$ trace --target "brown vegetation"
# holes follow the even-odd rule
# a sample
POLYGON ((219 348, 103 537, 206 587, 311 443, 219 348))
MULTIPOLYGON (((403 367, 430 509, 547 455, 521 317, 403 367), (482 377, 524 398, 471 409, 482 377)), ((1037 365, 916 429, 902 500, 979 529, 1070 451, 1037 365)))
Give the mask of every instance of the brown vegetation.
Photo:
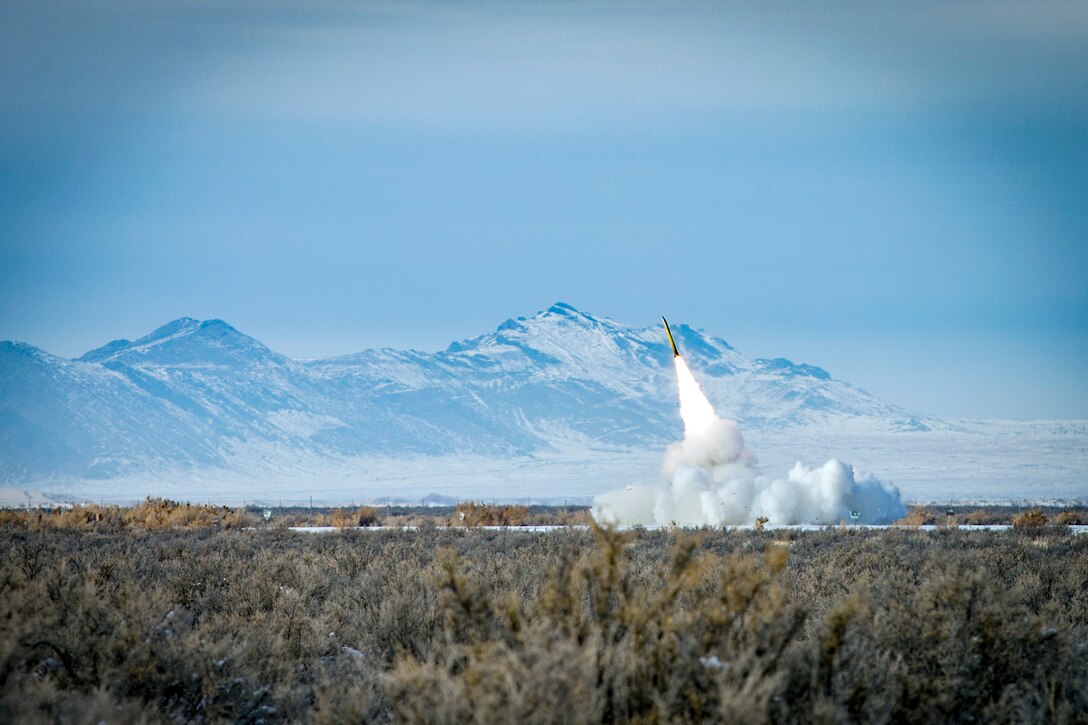
POLYGON ((54 527, 109 531, 133 527, 146 529, 169 528, 233 528, 257 525, 261 521, 257 514, 238 508, 200 504, 181 503, 165 499, 150 497, 133 506, 103 505, 88 504, 58 509, 26 511, 19 509, 0 510, 0 524, 13 524, 33 527, 54 527))
POLYGON ((453 516, 449 519, 449 525, 470 527, 481 526, 520 526, 526 524, 530 507, 522 505, 492 505, 470 502, 461 502, 456 505, 453 516))
POLYGON ((1049 525, 1063 526, 1070 525, 1081 525, 1088 521, 1088 510, 1083 506, 1037 506, 1026 511, 1020 505, 960 505, 952 508, 918 505, 910 506, 906 515, 896 523, 900 525, 915 527, 925 525, 1012 525, 1022 529, 1031 529, 1049 525), (950 509, 953 513, 947 514, 950 509))
POLYGON ((471 502, 462 502, 457 504, 452 513, 442 523, 453 526, 477 527, 482 526, 538 526, 542 525, 561 526, 588 526, 592 521, 585 507, 564 508, 542 507, 531 507, 523 505, 500 505, 471 502))
POLYGON ((965 515, 965 520, 967 524, 976 525, 981 525, 997 523, 991 513, 991 512, 984 509, 978 509, 965 515))
POLYGON ((1052 516, 1050 520, 1053 524, 1061 526, 1072 525, 1083 525, 1088 524, 1088 513, 1080 509, 1066 509, 1058 512, 1052 516))
POLYGON ((1046 526, 1048 519, 1042 510, 1038 508, 1032 508, 1025 512, 1014 517, 1012 521, 1014 528, 1027 531, 1036 530, 1046 526))
POLYGON ((267 527, 245 530, 218 528, 42 526, 28 519, 0 526, 0 721, 389 721, 647 722, 652 721, 1075 721, 1088 709, 1088 539, 1051 526, 1032 535, 1010 532, 824 530, 820 532, 653 532, 561 531, 547 534, 443 529, 304 535, 267 527))
POLYGON ((935 524, 937 520, 937 513, 932 509, 925 506, 910 506, 906 515, 896 523, 901 525, 914 527, 935 524))
POLYGON ((379 525, 379 517, 377 509, 371 506, 362 506, 355 510, 347 509, 334 509, 330 516, 330 525, 337 527, 367 527, 379 525))

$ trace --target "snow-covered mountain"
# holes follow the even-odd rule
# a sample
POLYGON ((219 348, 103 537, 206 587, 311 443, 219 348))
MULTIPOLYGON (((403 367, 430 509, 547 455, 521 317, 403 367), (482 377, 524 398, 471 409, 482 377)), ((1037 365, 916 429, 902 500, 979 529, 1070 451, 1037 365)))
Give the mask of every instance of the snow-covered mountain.
MULTIPOLYGON (((0 342, 0 482, 65 488, 95 480, 137 481, 188 472, 218 480, 288 471, 310 474, 329 465, 351 474, 353 461, 398 458, 542 459, 570 452, 655 451, 680 436, 671 353, 660 324, 636 328, 559 303, 531 317, 506 320, 494 332, 455 343, 438 353, 382 349, 329 359, 293 361, 219 320, 177 319, 134 341, 116 340, 69 361, 22 343, 0 342)), ((737 418, 749 434, 788 437, 791 431, 853 429, 882 434, 963 431, 962 425, 912 413, 884 402, 817 367, 787 361, 745 358, 723 340, 682 323, 673 327, 677 343, 721 415, 737 418)))

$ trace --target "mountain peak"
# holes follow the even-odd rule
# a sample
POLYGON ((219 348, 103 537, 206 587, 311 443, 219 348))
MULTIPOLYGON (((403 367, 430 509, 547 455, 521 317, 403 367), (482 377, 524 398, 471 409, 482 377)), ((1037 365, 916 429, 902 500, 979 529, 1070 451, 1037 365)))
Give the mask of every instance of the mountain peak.
POLYGON ((577 321, 582 324, 588 323, 598 323, 606 321, 606 318, 599 318, 587 312, 582 311, 567 303, 559 301, 554 304, 550 307, 534 315, 532 319, 537 320, 545 320, 552 319, 577 321))
POLYGON ((82 362, 100 362, 131 348, 142 346, 180 334, 191 332, 201 325, 200 321, 189 317, 181 317, 158 327, 150 333, 134 341, 123 338, 113 340, 102 346, 89 351, 76 360, 82 362))
POLYGON ((573 316, 582 314, 577 309, 570 305, 560 301, 558 301, 545 311, 545 315, 549 313, 554 315, 569 316, 573 316))
POLYGON ((798 364, 784 358, 766 359, 761 358, 754 361, 760 370, 773 373, 783 377, 809 377, 821 380, 830 380, 831 376, 827 371, 819 367, 802 363, 798 364))
POLYGON ((181 317, 159 327, 137 340, 117 339, 78 358, 82 362, 103 362, 111 360, 136 361, 154 361, 161 364, 194 362, 202 359, 237 362, 245 358, 258 357, 280 357, 256 340, 240 332, 222 319, 211 319, 202 321, 189 317, 181 317))
POLYGON ((138 343, 144 343, 163 338, 183 332, 190 332, 198 328, 202 323, 198 320, 188 317, 181 317, 163 325, 136 341, 138 343))
POLYGON ((557 324, 564 328, 572 325, 586 329, 601 329, 605 328, 612 329, 626 328, 628 326, 617 323, 606 316, 599 316, 576 308, 572 305, 560 301, 545 310, 539 312, 527 321, 531 324, 535 321, 553 325, 557 324))
POLYGON ((42 349, 28 343, 15 341, 4 340, 0 342, 0 353, 5 354, 33 357, 53 357, 42 349))

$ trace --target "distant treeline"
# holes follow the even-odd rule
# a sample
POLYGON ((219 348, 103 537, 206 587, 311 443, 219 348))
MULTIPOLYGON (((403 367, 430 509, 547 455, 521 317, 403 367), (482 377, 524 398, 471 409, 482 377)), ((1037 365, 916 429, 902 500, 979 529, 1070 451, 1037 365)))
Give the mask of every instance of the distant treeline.
MULTIPOLYGON (((451 506, 436 506, 266 507, 258 506, 236 507, 186 503, 156 498, 149 498, 133 506, 87 504, 54 508, 0 509, 0 522, 13 522, 31 526, 66 527, 107 530, 123 527, 157 528, 161 527, 202 528, 333 526, 337 527, 410 526, 589 526, 591 519, 588 506, 559 506, 479 503, 468 501, 451 506)), ((1024 527, 1052 525, 1088 525, 1088 506, 1046 506, 978 505, 947 507, 917 504, 897 523, 904 526, 1013 525, 1024 527)))
POLYGON ((301 534, 270 526, 249 527, 251 513, 202 507, 195 513, 151 501, 127 512, 86 510, 46 515, 4 513, 0 531, 0 722, 638 722, 1084 722, 1088 706, 1088 536, 1073 536, 1065 526, 1022 526, 1010 531, 828 529, 821 531, 634 531, 623 534, 581 527, 534 535, 469 527, 301 534))

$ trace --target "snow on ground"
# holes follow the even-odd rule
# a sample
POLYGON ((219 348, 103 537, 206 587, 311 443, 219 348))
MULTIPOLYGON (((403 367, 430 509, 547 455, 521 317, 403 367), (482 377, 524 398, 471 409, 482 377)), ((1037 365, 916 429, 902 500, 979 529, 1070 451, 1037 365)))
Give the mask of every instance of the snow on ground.
POLYGON ((748 444, 757 453, 765 470, 781 470, 799 459, 814 464, 835 456, 898 486, 908 501, 1038 501, 1088 498, 1088 439, 1081 425, 1070 426, 1059 422, 986 421, 964 423, 972 427, 961 430, 902 433, 874 432, 849 426, 805 430, 802 436, 794 432, 757 432, 746 435, 748 444))
MULTIPOLYGON (((585 502, 595 494, 631 484, 656 482, 664 451, 571 444, 562 449, 534 456, 511 457, 446 455, 440 456, 377 456, 344 458, 262 449, 254 451, 235 469, 204 468, 193 472, 163 471, 102 480, 78 479, 29 482, 21 489, 49 492, 37 496, 51 500, 129 502, 153 495, 196 502, 282 504, 335 504, 358 503, 390 498, 412 504, 435 492, 455 500, 585 502)), ((817 466, 834 456, 899 487, 907 501, 1031 501, 1088 500, 1088 438, 1079 427, 1067 428, 1055 423, 994 422, 974 423, 974 429, 897 433, 848 426, 798 429, 787 431, 745 431, 745 438, 766 473, 784 475, 797 460, 817 466)), ((11 505, 26 505, 25 493, 11 493, 11 505)))
MULTIPOLYGON (((435 528, 466 531, 480 530, 493 531, 508 531, 528 533, 548 533, 561 530, 587 530, 586 526, 503 526, 457 527, 440 526, 435 528)), ((374 527, 350 527, 309 526, 305 527, 289 527, 290 531, 302 533, 335 533, 347 531, 372 532, 394 530, 418 530, 415 526, 393 527, 378 526, 374 527)), ((859 524, 848 526, 852 529, 864 529, 883 530, 892 529, 915 530, 930 532, 949 530, 950 527, 927 525, 913 527, 894 525, 869 525, 859 524)), ((774 531, 802 531, 807 532, 834 529, 839 528, 823 526, 802 524, 800 525, 766 525, 763 530, 774 531)), ((959 525, 953 528, 963 532, 982 531, 1000 532, 1012 529, 1011 525, 990 524, 986 525, 959 525)), ((1088 534, 1088 525, 1070 525, 1069 530, 1073 536, 1088 534)), ((648 526, 644 527, 619 527, 619 530, 659 530, 671 528, 659 526, 648 526)), ((756 529, 753 525, 726 526, 724 530, 737 531, 748 531, 756 529)), ((266 530, 279 530, 271 528, 266 530)))
POLYGON ((31 490, 19 488, 0 487, 0 508, 16 508, 29 507, 33 508, 52 507, 65 504, 68 500, 64 497, 53 494, 47 494, 37 490, 31 490))

